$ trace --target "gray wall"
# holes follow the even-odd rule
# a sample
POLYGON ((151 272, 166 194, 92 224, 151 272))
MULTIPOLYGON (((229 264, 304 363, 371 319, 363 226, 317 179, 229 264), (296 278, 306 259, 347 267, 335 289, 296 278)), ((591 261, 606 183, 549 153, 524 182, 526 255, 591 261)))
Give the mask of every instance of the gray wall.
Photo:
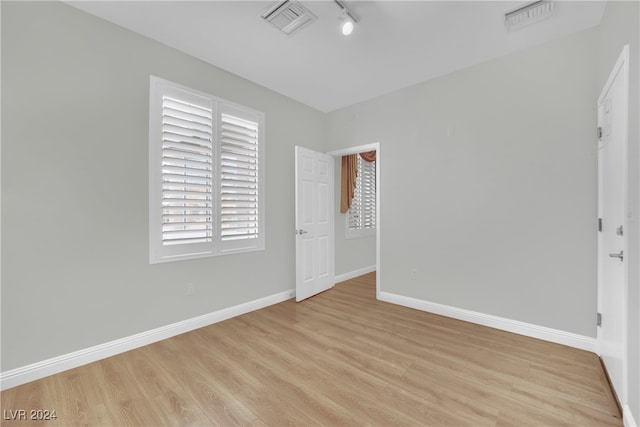
POLYGON ((594 130, 596 121, 595 102, 598 92, 594 70, 598 66, 593 51, 599 33, 594 28, 563 39, 488 62, 329 114, 329 140, 332 149, 380 141, 383 167, 381 171, 381 290, 588 336, 595 337, 596 287, 596 234, 593 227, 597 212, 597 160, 594 130), (410 272, 418 270, 414 280, 410 272))
POLYGON ((628 317, 628 359, 629 369, 628 382, 629 388, 628 403, 636 422, 640 422, 640 359, 639 355, 640 329, 640 276, 639 272, 640 254, 639 246, 640 240, 640 142, 640 119, 639 98, 640 94, 639 81, 640 72, 639 63, 640 48, 639 19, 639 2, 630 2, 608 1, 600 27, 598 57, 597 78, 598 90, 602 89, 624 45, 630 44, 629 90, 628 197, 628 201, 634 215, 628 220, 628 266, 629 270, 628 317))
POLYGON ((294 144, 324 151, 324 114, 158 43, 57 2, 30 3, 2 2, 2 340, 2 372, 14 368, 294 288, 294 144), (151 74, 266 112, 266 250, 246 254, 154 265, 148 264, 148 91, 151 74), (186 296, 187 283, 196 284, 196 295, 186 296))

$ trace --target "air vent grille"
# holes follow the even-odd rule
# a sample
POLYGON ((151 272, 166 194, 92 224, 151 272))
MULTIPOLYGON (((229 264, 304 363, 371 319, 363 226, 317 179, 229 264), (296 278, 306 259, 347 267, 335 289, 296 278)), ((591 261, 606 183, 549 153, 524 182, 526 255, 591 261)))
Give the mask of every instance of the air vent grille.
POLYGON ((505 13, 505 25, 508 31, 512 31, 549 18, 554 15, 555 7, 555 3, 551 0, 539 0, 524 4, 524 5, 505 13))
POLYGON ((317 19, 315 15, 298 2, 289 0, 280 1, 270 6, 260 14, 260 18, 274 26, 286 35, 289 36, 305 27, 317 19))

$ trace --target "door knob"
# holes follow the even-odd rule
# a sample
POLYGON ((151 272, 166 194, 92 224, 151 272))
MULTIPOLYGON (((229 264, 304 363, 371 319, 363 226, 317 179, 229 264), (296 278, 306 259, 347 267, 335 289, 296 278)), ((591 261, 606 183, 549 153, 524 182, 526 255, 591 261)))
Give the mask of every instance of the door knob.
POLYGON ((296 231, 296 234, 301 234, 299 235, 305 234, 309 233, 308 232, 302 229, 300 229, 296 231))
POLYGON ((613 258, 619 258, 621 262, 622 260, 623 262, 624 255, 622 250, 621 249, 620 253, 610 253, 609 256, 613 258))

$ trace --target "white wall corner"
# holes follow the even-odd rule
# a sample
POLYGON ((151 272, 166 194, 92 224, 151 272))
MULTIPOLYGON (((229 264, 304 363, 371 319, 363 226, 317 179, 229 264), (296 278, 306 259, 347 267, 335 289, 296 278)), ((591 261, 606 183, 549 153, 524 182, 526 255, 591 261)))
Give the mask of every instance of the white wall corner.
POLYGON ((487 314, 454 307, 414 298, 385 292, 380 292, 378 299, 387 302, 456 319, 539 339, 593 352, 596 352, 596 339, 594 338, 532 324, 487 314))
POLYGON ((271 295, 234 306, 137 334, 56 357, 0 373, 0 390, 4 390, 77 367, 103 359, 184 333, 200 328, 272 305, 282 302, 294 297, 296 291, 292 289, 280 293, 271 295))
POLYGON ((623 425, 626 427, 638 427, 638 425, 635 420, 633 416, 632 412, 629 406, 625 404, 623 407, 623 425))
POLYGON ((349 280, 362 275, 376 271, 376 265, 366 267, 362 268, 346 273, 334 276, 334 283, 336 284, 344 281, 349 280))

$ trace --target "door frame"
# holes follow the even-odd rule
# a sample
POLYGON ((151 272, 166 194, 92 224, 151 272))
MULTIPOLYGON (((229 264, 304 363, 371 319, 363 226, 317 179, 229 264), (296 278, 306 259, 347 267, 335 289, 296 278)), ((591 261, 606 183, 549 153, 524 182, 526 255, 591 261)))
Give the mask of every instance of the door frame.
MULTIPOLYGON (((622 131, 622 148, 624 156, 623 173, 623 198, 624 202, 623 211, 623 228, 624 232, 622 245, 624 254, 628 254, 628 222, 629 208, 628 185, 628 125, 629 95, 629 45, 625 45, 622 50, 597 100, 596 109, 599 118, 599 107, 610 88, 618 73, 622 73, 623 83, 624 124, 622 131)), ((617 396, 622 407, 627 404, 628 386, 628 310, 627 304, 628 298, 628 261, 623 264, 623 294, 625 303, 620 309, 622 313, 622 337, 623 341, 622 356, 622 389, 617 396)), ((602 234, 598 232, 597 252, 598 256, 597 264, 598 268, 597 283, 597 309, 600 314, 602 307, 602 296, 604 288, 602 276, 602 266, 605 254, 602 247, 602 234)), ((602 211, 601 187, 602 183, 602 160, 598 146, 598 214, 599 218, 602 211)), ((601 346, 601 331, 598 326, 596 339, 598 355, 602 355, 601 346)))
MULTIPOLYGON (((381 286, 380 261, 380 238, 381 232, 380 209, 380 188, 382 163, 381 146, 381 142, 377 142, 373 143, 360 145, 332 151, 325 153, 335 158, 339 158, 345 155, 357 154, 363 152, 376 150, 377 154, 376 155, 376 299, 379 299, 381 286)), ((336 227, 334 225, 334 233, 336 227)), ((334 245, 336 240, 334 237, 334 245)), ((334 189, 336 184, 334 182, 334 189)))

